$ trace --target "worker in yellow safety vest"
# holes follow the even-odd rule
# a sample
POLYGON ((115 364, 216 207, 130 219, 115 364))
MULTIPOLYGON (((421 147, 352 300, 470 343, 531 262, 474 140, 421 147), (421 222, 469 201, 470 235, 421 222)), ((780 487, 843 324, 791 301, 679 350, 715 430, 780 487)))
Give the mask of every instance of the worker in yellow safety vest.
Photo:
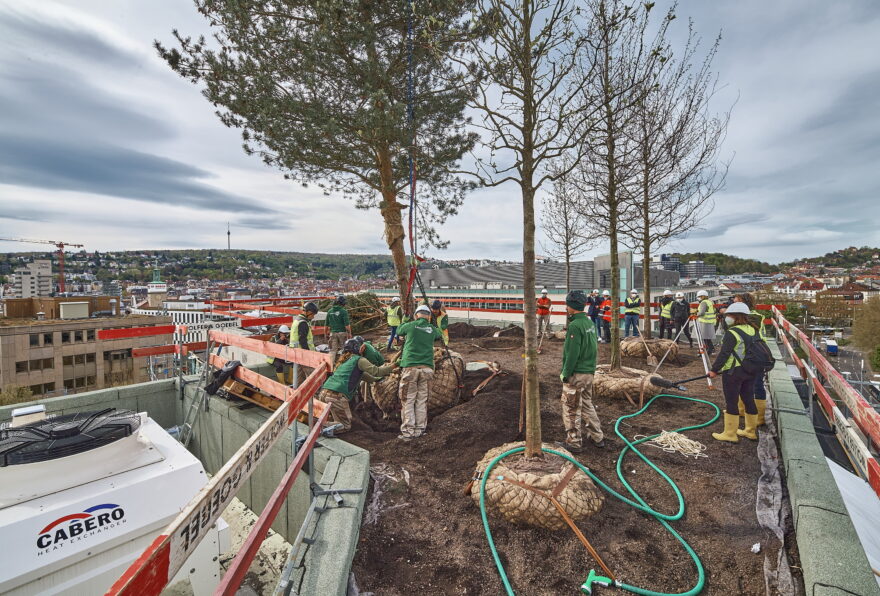
MULTIPOLYGON (((315 346, 311 323, 318 311, 317 305, 313 302, 307 302, 303 307, 301 314, 295 315, 292 321, 289 346, 295 348, 314 351, 315 346)), ((305 379, 308 373, 305 367, 300 364, 298 373, 297 385, 305 379)))
POLYGON ((639 337, 640 333, 638 328, 642 303, 639 297, 637 289, 632 289, 628 298, 626 298, 624 306, 625 322, 625 337, 629 337, 632 329, 632 337, 639 337))
POLYGON ((431 323, 437 327, 441 332, 443 336, 443 341, 446 346, 449 342, 448 323, 448 316, 440 300, 434 300, 431 306, 431 323))
POLYGON ((667 289, 663 291, 663 295, 659 301, 660 310, 659 315, 659 337, 663 340, 665 332, 668 336, 668 339, 672 339, 672 335, 673 323, 671 311, 673 301, 673 294, 671 290, 667 289))
MULTIPOLYGON (((291 363, 279 358, 269 356, 265 361, 273 366, 276 373, 276 377, 279 383, 289 385, 292 381, 292 370, 291 363)), ((286 325, 281 325, 275 335, 268 342, 286 346, 289 344, 290 328, 286 325)))
POLYGON ((396 338, 400 342, 397 332, 398 327, 400 326, 402 322, 403 314, 400 297, 396 296, 392 298, 391 303, 386 309, 386 320, 390 331, 386 350, 391 350, 393 344, 396 338))
POLYGON ((697 291, 697 296, 700 300, 697 313, 697 322, 699 325, 700 337, 702 338, 704 346, 708 355, 714 354, 714 345, 715 327, 717 319, 716 309, 714 303, 708 299, 708 292, 704 290, 697 291))

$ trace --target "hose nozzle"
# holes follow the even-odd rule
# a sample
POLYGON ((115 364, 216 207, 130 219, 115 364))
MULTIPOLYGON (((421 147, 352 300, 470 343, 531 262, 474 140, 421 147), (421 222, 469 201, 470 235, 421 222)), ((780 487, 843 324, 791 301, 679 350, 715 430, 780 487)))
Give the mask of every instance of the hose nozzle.
POLYGON ((594 569, 591 569, 587 578, 580 588, 581 592, 585 594, 592 595, 593 593, 593 583, 597 584, 603 587, 609 587, 613 583, 611 579, 597 574, 594 569))

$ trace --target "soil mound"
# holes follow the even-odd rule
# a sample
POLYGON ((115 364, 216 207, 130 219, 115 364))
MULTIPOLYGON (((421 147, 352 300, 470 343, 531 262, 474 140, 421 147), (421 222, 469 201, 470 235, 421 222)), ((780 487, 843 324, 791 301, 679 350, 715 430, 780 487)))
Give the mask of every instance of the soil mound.
POLYGON ((457 322, 449 325, 447 329, 450 337, 456 339, 465 339, 485 337, 490 336, 497 332, 500 328, 493 326, 477 326, 462 322, 457 322))

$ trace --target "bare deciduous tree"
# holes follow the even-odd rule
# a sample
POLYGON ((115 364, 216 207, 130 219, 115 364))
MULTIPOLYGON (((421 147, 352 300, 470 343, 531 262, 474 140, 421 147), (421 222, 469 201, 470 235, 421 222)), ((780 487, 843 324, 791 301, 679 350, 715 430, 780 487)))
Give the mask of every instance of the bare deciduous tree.
POLYGON ((547 239, 547 244, 542 244, 542 250, 552 257, 564 259, 566 268, 566 291, 571 292, 571 259, 582 254, 593 245, 593 239, 584 235, 587 225, 583 214, 577 207, 581 197, 577 186, 573 183, 570 163, 565 162, 553 169, 562 173, 553 183, 553 190, 544 198, 541 222, 541 226, 547 239))

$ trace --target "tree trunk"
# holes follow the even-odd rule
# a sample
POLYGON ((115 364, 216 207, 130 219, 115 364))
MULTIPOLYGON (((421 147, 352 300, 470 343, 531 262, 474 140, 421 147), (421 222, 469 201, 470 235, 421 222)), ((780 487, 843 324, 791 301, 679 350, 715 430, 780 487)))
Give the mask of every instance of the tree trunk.
MULTIPOLYGON (((619 315, 620 274, 619 269, 618 240, 617 224, 618 220, 618 206, 616 168, 614 116, 611 97, 606 95, 605 102, 605 132, 607 175, 607 182, 609 217, 610 261, 611 293, 611 324, 610 371, 618 370, 621 365, 619 315)), ((608 73, 611 61, 607 44, 604 57, 605 63, 605 73, 608 73)), ((611 87, 606 75, 604 88, 606 93, 610 93, 611 87)))
POLYGON ((571 261, 571 256, 569 252, 570 251, 566 251, 565 260, 566 258, 566 293, 571 292, 571 269, 570 265, 571 261))
POLYGON ((643 179, 642 214, 643 218, 643 244, 642 248, 643 252, 643 276, 644 300, 646 305, 644 310, 645 314, 644 335, 646 339, 650 339, 652 334, 650 298, 651 285, 649 265, 650 267, 650 251, 651 247, 650 230, 650 219, 648 210, 649 204, 649 194, 648 167, 647 160, 644 160, 643 167, 644 174, 643 179))
POLYGON ((402 223, 401 211, 407 207, 397 202, 395 188, 391 166, 391 158, 389 150, 385 148, 377 151, 377 159, 383 198, 380 208, 385 228, 385 239, 391 253, 402 303, 407 314, 411 314, 412 308, 412 301, 407 294, 409 278, 409 272, 404 244, 405 235, 402 223))

